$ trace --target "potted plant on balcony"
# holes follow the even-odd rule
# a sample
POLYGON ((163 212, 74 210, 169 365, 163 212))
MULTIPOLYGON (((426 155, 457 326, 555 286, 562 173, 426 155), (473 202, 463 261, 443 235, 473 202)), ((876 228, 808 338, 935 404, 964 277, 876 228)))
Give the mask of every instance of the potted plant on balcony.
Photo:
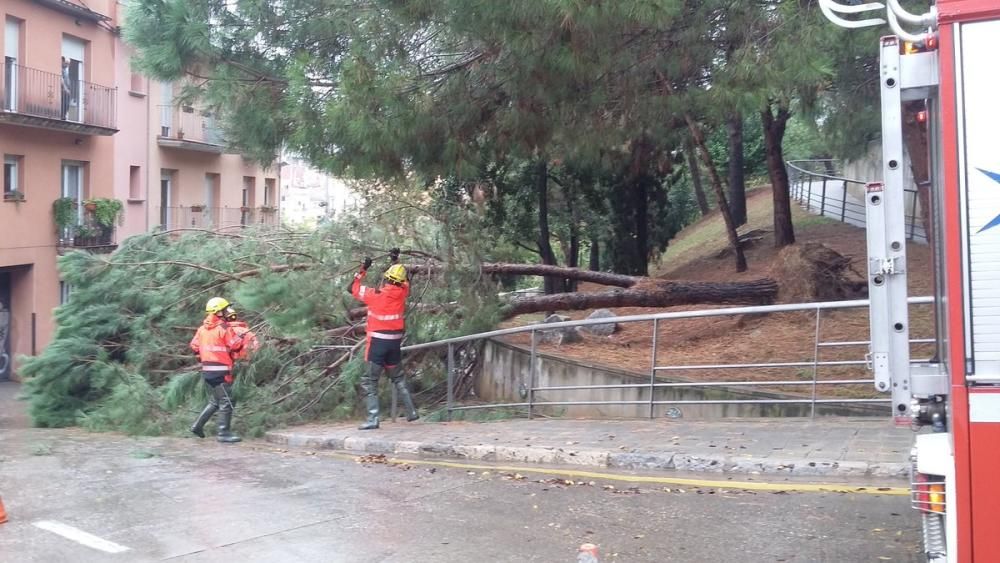
POLYGON ((275 206, 269 205, 263 205, 259 208, 262 213, 274 213, 277 209, 275 206))
POLYGON ((25 201, 25 197, 23 193, 17 190, 10 190, 12 191, 5 192, 3 197, 4 201, 9 201, 13 202, 18 203, 25 201))
POLYGON ((115 224, 120 224, 124 221, 123 208, 123 203, 119 200, 111 198, 96 198, 89 201, 94 202, 94 208, 92 212, 93 222, 96 226, 97 234, 103 240, 110 241, 115 224))
POLYGON ((97 205, 95 199, 88 199, 83 202, 84 203, 84 207, 87 212, 92 213, 96 210, 97 205))
POLYGON ((198 204, 191 204, 190 208, 192 212, 203 212, 205 209, 205 205, 200 203, 198 204))
POLYGON ((99 235, 98 230, 88 225, 81 225, 76 228, 73 240, 73 246, 80 247, 88 247, 96 245, 96 240, 99 235))
POLYGON ((53 217, 57 228, 57 232, 61 234, 66 232, 76 224, 77 220, 77 210, 78 204, 75 198, 63 197, 53 201, 53 217))

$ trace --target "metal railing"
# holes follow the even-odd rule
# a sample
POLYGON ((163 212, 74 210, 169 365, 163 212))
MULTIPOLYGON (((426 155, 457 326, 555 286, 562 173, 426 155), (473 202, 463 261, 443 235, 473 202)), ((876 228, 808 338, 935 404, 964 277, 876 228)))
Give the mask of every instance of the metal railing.
POLYGON ((197 228, 210 229, 235 226, 251 226, 255 225, 272 226, 278 226, 278 211, 274 208, 184 206, 159 207, 158 212, 159 223, 164 230, 169 230, 185 228, 197 228))
POLYGON ((103 248, 107 249, 116 246, 116 229, 114 225, 106 226, 99 223, 94 212, 83 207, 80 211, 79 219, 73 224, 61 229, 58 234, 57 247, 69 247, 85 249, 96 249, 103 248))
MULTIPOLYGON (((863 192, 866 181, 848 178, 841 173, 839 161, 831 159, 817 159, 815 160, 793 160, 786 163, 788 174, 791 197, 810 212, 864 228, 866 222, 866 212, 863 192), (857 186, 859 196, 851 194, 850 186, 857 186)), ((926 234, 918 212, 919 198, 916 189, 904 189, 907 209, 905 220, 907 238, 913 240, 926 241, 926 234)))
POLYGON ((163 138, 181 141, 188 141, 221 147, 225 145, 225 140, 213 114, 190 106, 159 105, 159 109, 161 117, 161 128, 159 136, 163 138))
MULTIPOLYGON (((869 300, 842 301, 738 307, 624 316, 539 324, 503 329, 403 347, 403 353, 442 347, 447 347, 447 412, 449 419, 454 411, 500 408, 526 408, 528 417, 532 417, 536 408, 581 405, 648 405, 648 416, 653 419, 655 407, 660 405, 759 404, 810 404, 810 415, 815 416, 818 404, 890 404, 891 398, 822 398, 817 395, 819 386, 871 385, 874 392, 874 378, 819 379, 819 369, 825 367, 868 366, 867 357, 850 360, 820 360, 820 350, 826 348, 867 346, 870 341, 845 341, 821 342, 820 322, 824 311, 868 308, 869 300), (815 316, 813 357, 802 361, 787 361, 729 364, 661 365, 658 361, 658 330, 662 323, 683 319, 786 313, 813 312, 815 316), (537 385, 538 359, 538 334, 549 331, 615 323, 622 323, 653 322, 652 344, 647 383, 628 383, 605 385, 575 385, 543 386, 537 385), (455 406, 455 349, 457 345, 494 338, 530 333, 530 361, 525 391, 526 401, 477 405, 455 406), (674 387, 695 388, 728 387, 770 387, 804 386, 809 388, 809 396, 787 398, 668 400, 656 400, 655 390, 674 387), (680 381, 660 381, 657 374, 669 372, 707 370, 784 369, 788 368, 811 368, 811 377, 806 380, 680 381), (600 389, 649 389, 649 400, 605 400, 537 401, 535 392, 557 393, 567 391, 600 389)), ((934 297, 913 297, 908 300, 910 305, 934 304, 934 297)), ((930 344, 934 339, 913 339, 911 344, 930 344)))
POLYGON ((4 80, 1 86, 4 112, 110 129, 116 129, 116 89, 80 80, 69 80, 65 82, 60 74, 52 73, 8 62, 4 67, 4 80))

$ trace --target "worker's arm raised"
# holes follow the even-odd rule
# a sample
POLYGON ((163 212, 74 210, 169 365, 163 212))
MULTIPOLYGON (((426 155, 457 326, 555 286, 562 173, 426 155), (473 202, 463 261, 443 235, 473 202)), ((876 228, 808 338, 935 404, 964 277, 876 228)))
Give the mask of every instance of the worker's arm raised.
POLYGON ((365 287, 362 283, 368 269, 372 264, 372 258, 366 257, 359 273, 355 275, 351 285, 351 294, 357 300, 367 304, 372 291, 370 288, 365 287))

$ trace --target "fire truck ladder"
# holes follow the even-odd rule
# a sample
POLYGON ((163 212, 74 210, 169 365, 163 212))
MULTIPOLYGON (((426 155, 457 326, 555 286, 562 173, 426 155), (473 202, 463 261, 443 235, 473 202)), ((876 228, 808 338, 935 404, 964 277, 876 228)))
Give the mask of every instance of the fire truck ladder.
POLYGON ((903 112, 902 105, 906 101, 925 100, 930 108, 935 108, 938 88, 938 54, 936 50, 901 55, 901 40, 922 46, 935 39, 936 9, 932 7, 926 14, 916 15, 905 11, 896 0, 887 0, 888 6, 877 2, 858 5, 842 5, 830 0, 820 0, 820 6, 827 18, 841 27, 857 28, 889 24, 896 35, 882 38, 880 48, 880 69, 882 132, 883 180, 866 185, 866 206, 871 345, 869 357, 877 391, 891 392, 894 414, 898 423, 919 423, 931 418, 940 426, 944 425, 941 395, 947 394, 947 379, 939 364, 911 365, 907 297, 907 262, 905 228, 903 112), (884 10, 887 18, 847 19, 838 14, 853 15, 884 10), (903 29, 901 22, 926 28, 926 33, 914 34, 903 29))

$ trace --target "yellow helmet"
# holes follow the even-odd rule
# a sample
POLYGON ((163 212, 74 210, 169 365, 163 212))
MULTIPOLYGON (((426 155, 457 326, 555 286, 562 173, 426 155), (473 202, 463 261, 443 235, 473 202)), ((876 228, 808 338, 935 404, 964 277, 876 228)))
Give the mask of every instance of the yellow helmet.
POLYGON ((225 309, 231 305, 226 299, 219 297, 212 297, 207 303, 205 309, 206 313, 213 314, 217 314, 225 309))
POLYGON ((393 264, 384 274, 385 279, 391 282, 398 283, 402 283, 406 281, 407 277, 407 273, 405 267, 400 264, 393 264))

